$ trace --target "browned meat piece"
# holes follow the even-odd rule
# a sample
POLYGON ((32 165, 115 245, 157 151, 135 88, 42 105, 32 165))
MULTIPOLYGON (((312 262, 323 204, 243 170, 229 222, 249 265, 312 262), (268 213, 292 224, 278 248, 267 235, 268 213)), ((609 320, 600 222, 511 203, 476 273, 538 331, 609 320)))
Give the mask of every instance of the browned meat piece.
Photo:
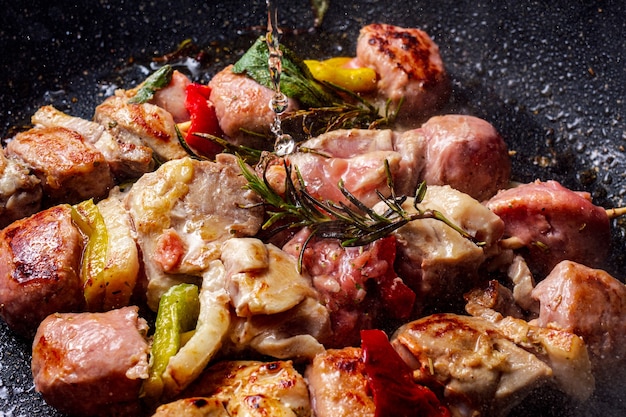
POLYGON ((626 360, 626 286, 603 270, 594 269, 569 261, 563 261, 558 264, 546 278, 536 286, 532 293, 532 297, 540 302, 540 314, 536 324, 543 327, 555 326, 580 336, 587 345, 595 371, 608 372, 621 369, 626 360))
POLYGON ((77 311, 83 307, 84 301, 81 281, 79 275, 83 245, 83 237, 71 221, 70 206, 62 205, 45 210, 25 219, 18 220, 0 232, 0 314, 11 329, 26 337, 32 337, 41 321, 50 314, 57 312, 77 311))
POLYGON ((160 296, 174 284, 189 280, 191 276, 201 277, 212 260, 220 259, 222 242, 232 237, 254 236, 260 228, 265 210, 259 205, 259 197, 253 192, 244 188, 247 183, 233 155, 219 154, 215 162, 194 160, 187 158, 170 161, 162 165, 155 172, 146 174, 136 182, 125 198, 125 206, 129 212, 137 235, 137 241, 142 253, 145 270, 148 280, 148 300, 150 307, 156 310, 160 296))
POLYGON ((31 129, 25 132, 18 133, 8 144, 6 148, 7 155, 22 160, 34 173, 41 181, 44 194, 50 204, 61 203, 76 203, 90 198, 99 199, 105 197, 113 185, 113 179, 108 165, 102 154, 86 142, 81 134, 61 127, 45 127, 31 129))
POLYGON ((254 417, 277 416, 311 416, 311 409, 307 386, 303 377, 294 367, 291 361, 260 362, 256 361, 223 361, 208 367, 198 379, 180 395, 180 398, 191 397, 207 397, 219 400, 223 404, 230 416, 245 416, 254 417))
MULTIPOLYGON (((236 74, 232 72, 232 66, 228 66, 213 77, 209 83, 211 88, 210 101, 214 104, 220 128, 232 143, 263 149, 272 148, 274 142, 269 128, 274 120, 275 114, 269 106, 270 101, 274 94, 272 90, 259 84, 244 74, 236 74), (245 130, 256 133, 262 136, 246 134, 245 130), (270 138, 269 142, 265 137, 270 138)), ((297 103, 290 98, 287 111, 297 110, 297 103)))
POLYGON ((62 127, 76 132, 83 136, 84 140, 101 152, 109 165, 112 172, 118 181, 137 178, 144 173, 152 171, 154 167, 153 152, 149 147, 143 145, 137 141, 133 142, 117 140, 101 125, 95 122, 68 115, 50 106, 43 106, 30 118, 36 126, 51 127, 62 127))
POLYGON ((505 225, 504 238, 514 238, 514 246, 524 256, 532 272, 539 278, 548 274, 555 265, 564 260, 569 260, 593 267, 599 267, 607 257, 611 241, 610 222, 604 209, 593 204, 588 193, 574 192, 562 186, 556 181, 537 181, 499 192, 487 202, 486 206, 501 218, 505 225))
POLYGON ((514 406, 518 404, 535 388, 547 382, 552 376, 552 369, 532 354, 519 347, 508 339, 491 323, 479 318, 449 314, 437 314, 420 319, 402 326, 393 337, 392 345, 409 366, 413 369, 416 382, 434 388, 443 387, 443 403, 449 407, 453 417, 487 416, 505 416, 514 406))
POLYGON ((105 127, 108 132, 120 143, 131 144, 135 146, 147 146, 153 150, 155 156, 162 162, 181 158, 187 155, 178 140, 172 115, 165 110, 153 104, 148 103, 138 104, 130 104, 125 96, 112 96, 107 99, 95 109, 94 120, 105 127))
POLYGON ((507 186, 510 180, 511 164, 506 144, 500 135, 491 124, 477 117, 461 115, 446 115, 433 117, 421 126, 420 130, 427 140, 426 165, 421 177, 428 185, 448 185, 471 196, 480 201, 488 198, 507 186))
POLYGON ((29 172, 29 170, 21 161, 6 157, 2 148, 0 148, 0 228, 4 228, 14 221, 31 215, 37 212, 41 208, 42 194, 42 188, 40 180, 34 175, 29 172))
POLYGON ((49 315, 40 325, 33 344, 32 368, 36 390, 41 392, 46 402, 62 412, 75 416, 93 417, 98 416, 138 416, 141 410, 139 395, 143 379, 148 378, 148 344, 146 339, 147 327, 146 321, 139 317, 137 307, 126 307, 104 313, 70 313, 49 315))
POLYGON ((398 116, 398 122, 415 127, 447 102, 450 92, 450 83, 441 58, 438 47, 426 33, 418 29, 408 29, 385 24, 371 24, 361 29, 356 52, 358 64, 375 70, 378 75, 376 102, 382 111, 389 99, 393 110, 402 102, 398 116))
POLYGON ((364 372, 365 366, 363 362, 361 348, 355 347, 340 349, 330 349, 323 353, 317 355, 305 371, 305 377, 308 383, 312 406, 315 417, 373 417, 375 413, 375 404, 368 386, 368 379, 364 372))
POLYGON ((152 417, 231 417, 221 400, 214 397, 192 397, 179 400, 159 406, 152 417))
POLYGON ((467 302, 465 309, 471 316, 480 316, 486 310, 490 310, 503 316, 509 316, 522 319, 523 315, 521 309, 515 302, 512 292, 497 281, 491 280, 483 287, 477 287, 468 292, 464 297, 467 302))

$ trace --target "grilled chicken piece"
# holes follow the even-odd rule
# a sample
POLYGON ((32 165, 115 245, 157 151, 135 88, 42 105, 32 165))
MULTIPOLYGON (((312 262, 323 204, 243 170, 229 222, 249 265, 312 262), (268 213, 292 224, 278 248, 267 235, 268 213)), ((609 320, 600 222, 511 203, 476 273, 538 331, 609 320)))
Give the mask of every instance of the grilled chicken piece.
POLYGON ((409 126, 415 127, 447 102, 450 92, 450 83, 441 58, 438 47, 426 33, 418 29, 400 27, 384 24, 371 24, 362 28, 357 42, 356 53, 358 66, 373 68, 378 75, 376 101, 380 109, 384 111, 386 103, 390 99, 392 111, 402 102, 398 115, 398 121, 409 126))
MULTIPOLYGON (((213 77, 208 84, 211 88, 210 100, 214 106, 221 130, 232 143, 260 149, 270 149, 273 145, 273 141, 269 142, 266 138, 272 137, 270 129, 275 117, 275 112, 270 108, 269 104, 274 95, 272 90, 260 84, 244 74, 236 74, 232 72, 232 65, 229 65, 213 77), (255 132, 255 135, 250 135, 244 131, 255 132)), ((298 110, 297 104, 293 99, 289 99, 289 103, 286 111, 298 110)))
POLYGON ((28 168, 18 159, 8 158, 5 156, 4 149, 0 148, 0 228, 4 228, 14 221, 31 215, 40 210, 42 198, 42 189, 41 182, 35 175, 31 174, 28 168))
POLYGON ((626 334, 626 286, 603 270, 593 269, 571 261, 561 261, 545 279, 538 284, 532 292, 532 297, 540 303, 539 317, 536 322, 540 327, 554 327, 571 332, 581 337, 587 345, 594 369, 598 377, 615 372, 620 369, 626 361, 626 344, 624 338, 626 334))
POLYGON ((536 181, 500 192, 487 202, 486 206, 501 218, 505 225, 504 238, 514 238, 514 249, 525 257, 529 267, 536 276, 545 277, 560 261, 567 260, 598 268, 609 255, 611 236, 610 223, 605 210, 593 204, 588 193, 569 190, 555 181, 536 181))
POLYGON ((552 369, 534 355, 519 347, 503 335, 496 326, 481 318, 462 316, 451 314, 436 314, 403 325, 393 336, 392 345, 408 365, 413 369, 416 382, 434 388, 443 387, 443 401, 449 408, 454 417, 486 416, 505 416, 514 406, 518 404, 535 388, 549 381, 552 376, 552 369))
POLYGON ((175 123, 180 123, 189 120, 190 116, 185 106, 186 97, 187 97, 186 89, 189 84, 191 84, 191 80, 184 74, 177 70, 173 70, 171 80, 167 86, 156 91, 150 102, 162 108, 171 114, 175 123))
POLYGON ((260 228, 264 212, 255 193, 245 189, 246 181, 241 174, 234 155, 219 154, 215 162, 201 161, 184 158, 165 163, 155 172, 146 174, 136 182, 125 198, 125 206, 129 212, 137 235, 137 242, 143 255, 143 261, 148 281, 148 305, 156 311, 160 296, 173 285, 201 276, 212 260, 220 259, 222 242, 232 237, 254 236, 260 228))
POLYGON ((30 217, 16 221, 0 232, 0 315, 12 330, 25 337, 32 338, 40 322, 48 315, 57 312, 78 311, 84 307, 85 302, 82 283, 79 276, 83 246, 83 237, 71 221, 71 206, 62 204, 40 212, 30 217))
POLYGON ((181 398, 196 397, 208 397, 211 402, 216 399, 222 403, 230 416, 262 417, 267 416, 311 417, 311 409, 307 386, 304 379, 293 366, 291 361, 260 362, 254 361, 224 361, 211 366, 187 389, 180 396, 181 398))
POLYGON ((521 319, 521 312, 514 303, 512 293, 496 281, 490 281, 486 288, 476 288, 465 296, 467 302, 466 311, 473 316, 482 318, 494 324, 502 334, 519 346, 532 353, 549 365, 553 372, 553 381, 557 388, 568 395, 580 401, 584 401, 588 399, 595 389, 595 379, 593 375, 587 348, 582 338, 570 332, 564 330, 544 328, 529 323, 521 319))
POLYGON ((295 258, 271 244, 264 244, 261 240, 250 238, 232 238, 223 243, 221 258, 226 269, 227 287, 236 317, 229 332, 233 350, 240 351, 251 348, 262 354, 280 358, 311 358, 324 349, 322 343, 330 337, 330 323, 328 311, 318 300, 318 294, 313 288, 310 278, 299 273, 295 258))
POLYGON ((465 193, 480 201, 491 197, 499 191, 507 186, 510 180, 511 163, 507 147, 502 137, 490 123, 477 117, 452 114, 432 117, 419 128, 426 139, 427 144, 425 157, 426 161, 425 167, 421 178, 429 185, 449 185, 453 188, 465 193))
POLYGON ((305 374, 309 389, 313 411, 316 417, 374 417, 376 408, 369 389, 367 377, 364 372, 365 366, 363 362, 361 348, 355 347, 349 347, 341 349, 330 349, 317 355, 306 369, 305 374))
MULTIPOLYGON (((476 200, 448 186, 429 186, 422 201, 418 206, 422 210, 438 210, 451 222, 467 232, 484 245, 480 246, 473 242, 442 222, 434 219, 423 219, 410 222, 393 233, 398 242, 395 268, 399 275, 416 294, 416 312, 433 307, 444 308, 446 303, 455 303, 462 298, 463 294, 474 286, 478 279, 478 270, 485 260, 499 252, 497 242, 502 234, 504 226, 501 220, 476 200)), ((402 206, 409 213, 415 212, 412 199, 408 199, 402 206)), ((374 207, 379 213, 388 208, 383 202, 374 207)))
POLYGON ((26 164, 41 181, 44 196, 49 204, 64 203, 73 204, 90 198, 99 199, 105 197, 113 185, 113 178, 107 162, 102 154, 91 145, 86 142, 82 135, 74 131, 61 127, 45 127, 41 128, 33 128, 25 132, 20 132, 8 144, 6 148, 7 156, 18 158, 26 164))
POLYGON ((62 412, 75 416, 139 416, 141 409, 139 395, 142 381, 148 377, 148 344, 146 339, 147 327, 146 321, 139 317, 137 307, 125 307, 105 313, 70 313, 49 315, 40 325, 33 344, 32 367, 36 391, 41 392, 46 402, 62 412))
POLYGON ((209 398, 205 397, 192 397, 175 401, 159 406, 152 417, 231 417, 221 400, 213 397, 209 398))
POLYGON ((162 162, 181 158, 188 155, 179 143, 175 129, 175 124, 172 115, 162 108, 150 103, 135 104, 128 103, 128 99, 122 95, 108 97, 103 103, 96 107, 94 121, 105 127, 106 131, 110 133, 119 143, 131 144, 135 146, 146 146, 152 149, 157 159, 162 162))
POLYGON ((32 116, 31 120, 36 126, 49 127, 62 127, 78 133, 83 137, 85 141, 101 152, 115 177, 119 181, 138 178, 143 174, 154 169, 153 153, 151 149, 137 141, 124 141, 114 138, 104 126, 95 122, 68 115, 50 106, 43 106, 32 116))

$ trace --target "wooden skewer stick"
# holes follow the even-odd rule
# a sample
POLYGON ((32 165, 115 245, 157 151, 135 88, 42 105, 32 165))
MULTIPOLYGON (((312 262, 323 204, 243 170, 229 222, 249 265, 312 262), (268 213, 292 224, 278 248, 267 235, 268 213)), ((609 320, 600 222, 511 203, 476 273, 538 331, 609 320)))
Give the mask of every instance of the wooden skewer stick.
POLYGON ((614 208, 606 209, 607 217, 608 215, 609 219, 613 219, 621 216, 626 215, 626 207, 621 207, 617 208, 614 208))

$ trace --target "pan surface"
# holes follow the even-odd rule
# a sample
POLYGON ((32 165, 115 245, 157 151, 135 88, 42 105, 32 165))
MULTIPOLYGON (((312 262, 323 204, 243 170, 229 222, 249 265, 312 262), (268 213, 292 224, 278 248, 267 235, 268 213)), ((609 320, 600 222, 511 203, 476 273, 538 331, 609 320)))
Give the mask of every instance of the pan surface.
MULTIPOLYGON (((469 113, 490 121, 500 132, 513 152, 513 179, 521 181, 556 179, 569 188, 590 191, 595 203, 607 207, 624 206, 626 197, 626 103, 626 5, 622 2, 592 2, 557 0, 542 2, 441 0, 437 2, 364 0, 356 2, 330 0, 330 7, 321 27, 312 30, 314 18, 307 0, 292 2, 282 0, 279 4, 279 23, 284 32, 283 42, 302 57, 319 58, 353 54, 359 28, 367 23, 380 22, 425 29, 440 46, 441 54, 455 88, 447 112, 469 113)), ((40 105, 51 104, 73 115, 90 118, 96 105, 117 87, 129 87, 145 76, 152 58, 174 51, 180 42, 189 38, 203 50, 201 71, 191 73, 197 81, 207 82, 213 74, 238 57, 265 28, 267 16, 265 1, 202 2, 189 0, 167 1, 91 0, 77 2, 49 1, 4 2, 0 23, 0 136, 5 139, 27 124, 30 116, 40 105)), ((0 327, 0 416, 59 416, 34 390, 29 367, 30 343, 13 336, 2 323, 0 327)), ((519 416, 626 416, 626 375, 621 383, 603 387, 587 404, 574 404, 553 392, 536 392, 511 414, 519 416)), ((622 280, 626 277, 625 224, 614 221, 613 254, 605 269, 622 280)))

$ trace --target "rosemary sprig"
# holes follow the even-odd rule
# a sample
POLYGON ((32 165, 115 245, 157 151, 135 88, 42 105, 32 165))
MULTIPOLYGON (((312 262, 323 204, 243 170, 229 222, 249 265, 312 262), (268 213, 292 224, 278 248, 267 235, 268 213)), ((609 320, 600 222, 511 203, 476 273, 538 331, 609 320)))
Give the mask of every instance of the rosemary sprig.
POLYGON ((407 212, 402 206, 408 197, 395 195, 389 164, 385 160, 385 168, 387 175, 387 184, 390 190, 390 197, 386 197, 377 191, 380 200, 386 204, 387 208, 381 215, 365 205, 346 189, 342 181, 337 185, 350 204, 318 200, 306 191, 304 180, 296 166, 295 170, 298 186, 293 182, 291 165, 284 163, 286 174, 284 195, 279 194, 269 183, 264 172, 262 177, 257 176, 245 163, 242 159, 237 158, 243 175, 248 182, 247 187, 258 194, 268 208, 269 219, 262 226, 263 231, 272 228, 275 233, 283 230, 307 227, 312 231, 306 240, 300 253, 299 267, 301 267, 304 249, 313 237, 338 239, 344 247, 364 246, 386 236, 409 222, 422 219, 433 219, 441 221, 477 245, 481 245, 485 242, 479 242, 467 232, 452 222, 437 210, 421 209, 418 205, 423 201, 426 191, 426 183, 421 183, 416 192, 413 203, 414 213, 407 212))

